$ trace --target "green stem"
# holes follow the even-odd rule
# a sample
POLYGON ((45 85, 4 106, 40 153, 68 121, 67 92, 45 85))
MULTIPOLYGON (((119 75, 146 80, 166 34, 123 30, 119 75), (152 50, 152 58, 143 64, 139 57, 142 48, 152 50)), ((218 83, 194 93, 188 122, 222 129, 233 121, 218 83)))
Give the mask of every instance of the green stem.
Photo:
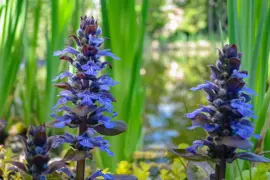
POLYGON ((182 158, 179 158, 181 163, 184 167, 186 170, 187 168, 187 167, 182 158))
MULTIPOLYGON (((84 180, 85 172, 85 159, 77 161, 76 174, 76 180, 84 180)), ((86 124, 82 123, 84 124, 80 124, 79 129, 79 135, 82 135, 87 129, 87 128, 86 124)))
POLYGON ((239 162, 240 161, 236 160, 237 168, 238 168, 241 180, 243 180, 243 177, 242 172, 240 167, 239 162))
POLYGON ((249 172, 250 180, 252 180, 252 166, 250 160, 249 162, 249 172))

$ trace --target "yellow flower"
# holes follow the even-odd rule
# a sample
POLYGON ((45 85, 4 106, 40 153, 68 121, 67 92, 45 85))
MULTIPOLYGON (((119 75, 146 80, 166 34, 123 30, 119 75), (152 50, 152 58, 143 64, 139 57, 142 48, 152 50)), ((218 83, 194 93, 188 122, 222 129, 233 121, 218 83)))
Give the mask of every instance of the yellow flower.
POLYGON ((131 169, 130 171, 131 167, 131 164, 127 161, 121 161, 118 165, 116 171, 117 174, 124 174, 128 175, 131 174, 131 169))

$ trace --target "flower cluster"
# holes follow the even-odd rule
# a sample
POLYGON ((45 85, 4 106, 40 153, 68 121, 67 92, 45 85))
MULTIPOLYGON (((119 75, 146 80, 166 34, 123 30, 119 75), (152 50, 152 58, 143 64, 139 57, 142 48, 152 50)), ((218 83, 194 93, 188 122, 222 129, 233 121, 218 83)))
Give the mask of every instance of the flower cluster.
POLYGON ((75 74, 66 70, 54 79, 56 81, 60 79, 68 78, 68 81, 55 84, 55 86, 64 89, 59 95, 59 99, 57 103, 54 107, 54 113, 51 115, 56 119, 51 125, 57 128, 62 128, 66 126, 73 128, 80 128, 80 135, 76 136, 66 133, 65 135, 59 136, 59 138, 55 144, 70 143, 75 149, 87 151, 97 147, 111 155, 112 155, 108 148, 108 142, 104 140, 101 136, 94 137, 95 131, 103 135, 116 135, 124 132, 126 128, 124 123, 120 121, 110 121, 113 117, 117 116, 117 113, 113 111, 113 107, 112 103, 116 101, 115 99, 109 91, 111 87, 117 84, 119 84, 106 74, 102 75, 99 75, 102 70, 107 66, 112 66, 107 62, 102 62, 100 59, 101 56, 108 56, 116 60, 120 59, 112 54, 109 49, 101 50, 100 47, 105 39, 100 37, 102 31, 98 26, 94 18, 84 16, 81 19, 80 28, 77 32, 77 35, 70 36, 75 40, 77 47, 76 49, 72 47, 68 46, 62 51, 57 51, 53 54, 58 57, 59 55, 61 60, 67 60, 76 70, 75 74), (63 115, 56 115, 60 112, 64 112, 63 115))
POLYGON ((50 159, 49 154, 49 150, 51 149, 53 141, 54 141, 54 137, 47 138, 45 126, 33 127, 35 126, 30 126, 30 127, 27 134, 27 138, 21 136, 22 139, 24 143, 24 148, 26 163, 26 165, 20 162, 14 162, 16 161, 9 162, 21 170, 32 176, 34 180, 42 180, 46 179, 46 175, 51 173, 59 169, 64 168, 65 164, 63 161, 56 161, 50 164, 48 163, 50 159))
POLYGON ((193 91, 200 90, 205 90, 209 104, 205 106, 203 105, 198 109, 190 113, 186 114, 186 117, 192 120, 192 126, 187 129, 203 128, 203 129, 208 132, 208 137, 204 139, 194 141, 192 146, 188 147, 185 152, 180 149, 175 149, 174 152, 179 155, 186 158, 200 159, 202 158, 221 159, 231 163, 235 158, 243 159, 247 159, 251 161, 269 162, 269 160, 265 158, 249 152, 244 152, 236 153, 237 148, 249 150, 252 146, 252 142, 248 140, 252 136, 259 137, 254 134, 254 124, 247 119, 250 118, 257 118, 254 114, 250 103, 251 95, 255 95, 255 92, 247 87, 243 79, 248 77, 248 72, 240 69, 242 54, 238 52, 236 45, 227 45, 221 50, 219 50, 219 59, 217 60, 216 65, 209 65, 211 72, 211 80, 192 88, 193 91), (206 153, 203 153, 202 147, 207 147, 206 153), (196 158, 191 155, 197 155, 196 158))
MULTIPOLYGON (((93 129, 89 129, 82 134, 83 135, 75 136, 69 133, 65 133, 64 135, 60 136, 57 137, 54 141, 52 145, 53 148, 55 148, 64 143, 68 143, 72 145, 73 148, 78 150, 81 151, 85 151, 87 152, 91 150, 96 147, 101 149, 101 150, 106 152, 110 155, 113 156, 113 154, 109 149, 108 147, 109 145, 107 140, 104 140, 102 136, 97 136, 93 137, 94 133, 94 131, 93 129)), ((91 154, 86 155, 90 157, 91 157, 91 154)))

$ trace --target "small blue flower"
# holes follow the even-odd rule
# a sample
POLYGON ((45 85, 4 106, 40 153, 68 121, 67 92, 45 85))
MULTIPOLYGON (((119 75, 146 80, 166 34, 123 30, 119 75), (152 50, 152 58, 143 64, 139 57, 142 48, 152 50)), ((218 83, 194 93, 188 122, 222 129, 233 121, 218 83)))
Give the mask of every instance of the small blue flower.
POLYGON ((73 118, 70 114, 66 114, 63 116, 58 116, 54 114, 50 115, 55 118, 57 119, 55 120, 57 121, 53 122, 53 127, 58 128, 62 128, 69 124, 72 120, 73 118))
POLYGON ((191 119, 195 118, 195 116, 199 113, 203 112, 207 113, 212 114, 215 112, 213 108, 211 107, 205 106, 201 106, 201 108, 197 109, 194 111, 190 113, 185 114, 186 117, 191 119))
POLYGON ((77 96, 80 98, 82 98, 81 105, 86 105, 90 106, 93 105, 95 100, 99 99, 99 94, 93 93, 92 93, 89 91, 85 91, 81 93, 77 93, 77 96))
POLYGON ((98 52, 98 55, 101 56, 108 56, 114 59, 115 60, 120 60, 120 58, 116 57, 111 51, 110 53, 110 49, 105 49, 107 50, 102 50, 98 52))
POLYGON ((214 83, 207 81, 206 82, 205 84, 200 84, 196 87, 191 88, 190 90, 195 91, 203 89, 216 90, 217 88, 217 87, 214 83))
POLYGON ((196 154, 197 150, 204 145, 204 142, 200 140, 195 140, 194 142, 193 140, 193 145, 187 148, 186 147, 186 151, 190 152, 191 153, 196 154))
POLYGON ((234 133, 238 135, 244 139, 250 138, 253 134, 254 130, 254 124, 249 121, 244 119, 238 122, 232 122, 231 127, 234 133))
POLYGON ((89 134, 86 132, 82 135, 77 137, 77 139, 82 147, 85 148, 93 148, 94 146, 91 142, 91 138, 89 134))
POLYGON ((86 179, 87 180, 94 180, 98 177, 103 177, 104 179, 105 180, 114 180, 113 176, 110 174, 105 174, 101 172, 103 171, 100 170, 98 171, 97 171, 91 175, 91 176, 86 179))
POLYGON ((237 110, 241 115, 245 117, 249 117, 256 118, 252 109, 252 105, 241 101, 240 99, 233 99, 231 102, 231 106, 236 109, 237 109, 237 110))
POLYGON ((106 75, 104 75, 100 77, 95 81, 93 81, 94 87, 96 86, 97 87, 101 90, 105 90, 106 91, 110 90, 110 87, 115 85, 119 83, 115 81, 110 77, 106 75))
POLYGON ((86 71, 84 73, 88 75, 96 76, 98 71, 99 71, 102 69, 93 62, 92 61, 88 61, 87 64, 81 66, 82 70, 86 71))
POLYGON ((239 91, 250 95, 257 95, 255 91, 247 87, 244 87, 239 91))
POLYGON ((92 45, 93 46, 98 47, 104 42, 104 38, 98 38, 91 35, 89 35, 89 39, 88 44, 92 45))
POLYGON ((73 75, 71 72, 65 71, 63 72, 55 78, 54 77, 53 81, 57 81, 57 80, 66 78, 67 77, 72 77, 73 75))
POLYGON ((249 76, 244 72, 240 72, 237 70, 233 70, 232 77, 239 78, 246 78, 249 76))
POLYGON ((61 51, 55 51, 53 55, 56 56, 64 55, 68 53, 75 55, 79 54, 79 51, 78 51, 72 47, 68 46, 63 50, 61 51))

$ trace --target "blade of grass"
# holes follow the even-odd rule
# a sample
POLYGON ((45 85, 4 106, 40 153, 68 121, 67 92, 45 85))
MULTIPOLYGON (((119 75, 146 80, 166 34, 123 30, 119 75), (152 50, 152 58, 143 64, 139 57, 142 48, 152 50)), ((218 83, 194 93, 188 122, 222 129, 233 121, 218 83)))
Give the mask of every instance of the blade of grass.
POLYGON ((101 0, 103 23, 103 28, 104 36, 110 38, 109 42, 105 43, 105 47, 111 48, 115 55, 120 57, 122 61, 112 62, 113 67, 112 74, 113 78, 120 83, 111 91, 117 100, 115 108, 119 115, 118 118, 124 120, 128 125, 128 129, 126 133, 117 137, 110 138, 111 148, 115 155, 111 161, 102 154, 102 164, 114 171, 118 162, 125 159, 126 160, 131 158, 132 154, 136 148, 140 138, 142 122, 141 117, 143 103, 142 99, 144 94, 140 88, 140 77, 139 72, 141 65, 141 57, 144 33, 144 22, 143 18, 145 18, 147 0, 142 2, 144 3, 140 12, 136 12, 135 8, 138 2, 134 0, 128 1, 121 0, 117 3, 110 1, 101 0), (140 16, 140 19, 136 18, 140 16), (140 31, 136 30, 140 28, 140 31))
POLYGON ((6 102, 11 92, 14 87, 14 83, 16 79, 16 75, 18 71, 23 55, 22 37, 23 35, 26 19, 27 9, 28 5, 28 1, 16 1, 12 0, 10 1, 4 1, 5 6, 1 13, 0 22, 1 29, 0 46, 1 55, 0 56, 0 69, 2 73, 0 77, 0 117, 6 119, 7 119, 6 114, 8 112, 9 106, 6 102))
POLYGON ((27 49, 26 58, 25 68, 26 74, 26 80, 27 78, 25 89, 24 96, 24 102, 26 103, 23 103, 24 109, 24 121, 27 125, 34 124, 35 124, 34 120, 34 116, 33 116, 35 112, 34 106, 35 95, 36 95, 35 91, 37 91, 38 87, 36 80, 37 66, 37 55, 36 53, 39 28, 40 20, 41 7, 42 5, 41 0, 39 0, 34 3, 36 3, 33 8, 34 9, 34 13, 33 32, 28 33, 29 41, 29 46, 28 43, 26 47, 30 47, 27 49))
POLYGON ((48 32, 47 41, 46 66, 46 70, 47 74, 46 79, 46 84, 45 97, 43 101, 40 101, 41 104, 40 107, 43 107, 41 114, 39 118, 40 122, 43 123, 50 120, 50 116, 53 106, 56 102, 57 97, 57 93, 56 88, 53 87, 52 80, 59 72, 59 67, 60 63, 58 58, 53 56, 53 52, 57 50, 62 49, 67 35, 68 25, 69 22, 73 13, 73 7, 74 1, 63 0, 57 1, 51 0, 51 11, 52 9, 51 18, 51 29, 49 34, 48 32))

